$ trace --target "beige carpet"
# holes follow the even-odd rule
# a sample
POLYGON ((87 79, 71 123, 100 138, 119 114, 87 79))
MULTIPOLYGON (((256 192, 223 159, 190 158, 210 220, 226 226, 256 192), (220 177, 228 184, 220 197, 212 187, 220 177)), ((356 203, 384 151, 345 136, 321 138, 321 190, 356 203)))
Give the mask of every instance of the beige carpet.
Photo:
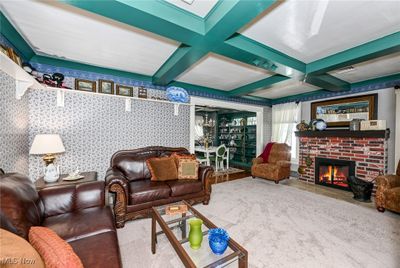
POLYGON ((215 171, 214 175, 217 176, 233 174, 244 172, 244 170, 242 169, 235 168, 233 167, 228 168, 230 169, 218 170, 220 171, 215 171))
MULTIPOLYGON (((380 267, 400 267, 400 215, 388 212, 379 213, 373 209, 360 206, 343 201, 301 190, 285 185, 276 185, 272 182, 248 178, 214 185, 211 201, 208 206, 199 205, 195 208, 207 216, 217 225, 227 229, 231 236, 249 251, 249 267, 380 267)), ((179 258, 164 236, 160 236, 156 254, 152 255, 150 248, 150 219, 128 222, 124 228, 118 230, 118 235, 124 267, 183 267, 179 258)))

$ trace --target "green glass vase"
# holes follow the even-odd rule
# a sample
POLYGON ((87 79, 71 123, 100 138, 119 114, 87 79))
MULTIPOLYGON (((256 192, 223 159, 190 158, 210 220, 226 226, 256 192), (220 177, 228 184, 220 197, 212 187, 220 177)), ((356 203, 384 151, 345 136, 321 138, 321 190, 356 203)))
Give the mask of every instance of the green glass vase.
POLYGON ((203 221, 201 219, 195 218, 189 221, 190 228, 189 235, 189 239, 190 247, 193 249, 198 249, 202 246, 201 245, 203 239, 202 228, 203 221))

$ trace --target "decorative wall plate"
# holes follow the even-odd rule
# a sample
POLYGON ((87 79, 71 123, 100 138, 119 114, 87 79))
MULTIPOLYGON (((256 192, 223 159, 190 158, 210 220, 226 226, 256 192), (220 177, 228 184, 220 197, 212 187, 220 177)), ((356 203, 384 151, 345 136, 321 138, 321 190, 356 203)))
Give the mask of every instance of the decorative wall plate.
POLYGON ((184 103, 188 103, 190 99, 189 95, 185 89, 178 87, 172 87, 174 86, 167 88, 166 93, 166 95, 169 101, 176 102, 184 103))

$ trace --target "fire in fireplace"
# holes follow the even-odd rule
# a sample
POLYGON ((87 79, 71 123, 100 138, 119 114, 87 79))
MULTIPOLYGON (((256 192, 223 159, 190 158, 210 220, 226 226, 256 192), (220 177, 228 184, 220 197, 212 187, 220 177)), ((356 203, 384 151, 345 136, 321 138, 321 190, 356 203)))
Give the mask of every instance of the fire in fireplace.
POLYGON ((315 161, 315 183, 340 189, 349 190, 347 179, 350 176, 355 176, 355 161, 340 160, 336 159, 318 158, 318 156, 315 161))

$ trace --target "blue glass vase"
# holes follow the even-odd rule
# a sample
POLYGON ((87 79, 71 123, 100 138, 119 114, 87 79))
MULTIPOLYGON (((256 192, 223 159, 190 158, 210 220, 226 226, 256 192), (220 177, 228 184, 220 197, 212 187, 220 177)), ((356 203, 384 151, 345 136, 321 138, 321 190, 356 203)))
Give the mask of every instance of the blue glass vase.
POLYGON ((223 229, 219 228, 215 228, 217 229, 210 229, 208 235, 209 233, 209 245, 213 253, 218 255, 222 255, 228 247, 229 237, 228 233, 223 229))

